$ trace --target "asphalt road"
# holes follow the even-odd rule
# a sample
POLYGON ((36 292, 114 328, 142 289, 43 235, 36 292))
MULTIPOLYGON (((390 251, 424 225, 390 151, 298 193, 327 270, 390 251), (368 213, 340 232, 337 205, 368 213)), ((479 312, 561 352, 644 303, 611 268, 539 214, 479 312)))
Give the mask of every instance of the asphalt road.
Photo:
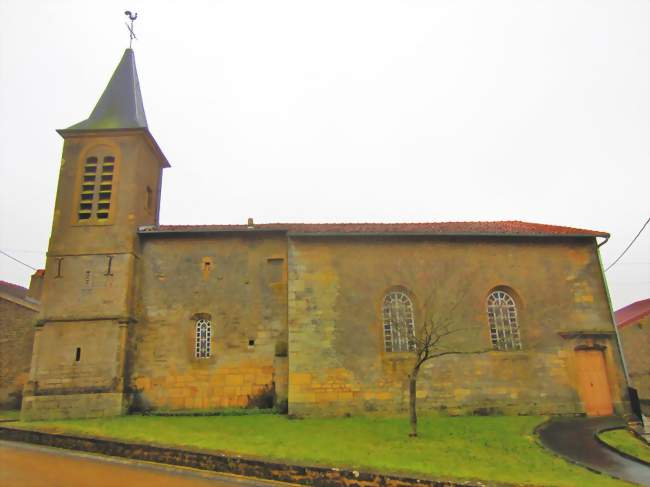
POLYGON ((544 446, 565 457, 575 462, 586 466, 594 470, 606 473, 615 477, 646 486, 650 486, 650 467, 620 455, 598 442, 595 437, 596 432, 609 428, 626 426, 622 418, 612 417, 578 418, 556 418, 540 429, 539 435, 544 446))
POLYGON ((0 487, 112 487, 132 486, 145 487, 149 486, 162 487, 284 487, 292 485, 278 482, 263 481, 196 470, 105 456, 88 454, 55 448, 12 442, 0 441, 0 487))

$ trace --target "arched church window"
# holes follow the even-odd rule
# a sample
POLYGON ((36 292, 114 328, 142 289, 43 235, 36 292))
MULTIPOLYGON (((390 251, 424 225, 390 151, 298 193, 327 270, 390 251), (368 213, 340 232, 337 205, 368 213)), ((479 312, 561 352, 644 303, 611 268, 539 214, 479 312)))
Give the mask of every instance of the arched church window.
POLYGON ((116 161, 114 156, 110 154, 108 147, 99 147, 87 156, 83 163, 82 177, 77 218, 79 222, 107 223, 112 211, 112 201, 116 161))
POLYGON ((504 351, 511 350, 522 350, 521 342, 519 330, 516 304, 512 296, 505 291, 501 290, 495 290, 488 295, 487 304, 487 310, 492 344, 495 349, 504 351))
POLYGON ((406 352, 415 350, 415 331, 413 305, 409 296, 404 291, 391 291, 385 296, 382 307, 384 334, 384 341, 385 351, 390 352, 406 352))
POLYGON ((211 355, 211 322, 206 319, 200 319, 196 321, 195 353, 196 358, 209 358, 211 355))

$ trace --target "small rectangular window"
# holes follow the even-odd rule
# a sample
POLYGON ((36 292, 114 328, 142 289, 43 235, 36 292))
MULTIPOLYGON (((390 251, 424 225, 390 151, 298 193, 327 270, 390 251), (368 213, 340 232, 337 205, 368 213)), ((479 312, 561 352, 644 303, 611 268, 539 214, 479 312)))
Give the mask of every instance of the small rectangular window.
POLYGON ((95 179, 95 175, 85 175, 84 178, 84 182, 93 182, 94 184, 95 179))
POLYGON ((283 281, 284 267, 284 259, 280 258, 267 258, 269 282, 274 283, 283 281))
POLYGON ((80 361, 81 355, 81 348, 79 347, 76 348, 75 357, 75 361, 78 362, 80 361))

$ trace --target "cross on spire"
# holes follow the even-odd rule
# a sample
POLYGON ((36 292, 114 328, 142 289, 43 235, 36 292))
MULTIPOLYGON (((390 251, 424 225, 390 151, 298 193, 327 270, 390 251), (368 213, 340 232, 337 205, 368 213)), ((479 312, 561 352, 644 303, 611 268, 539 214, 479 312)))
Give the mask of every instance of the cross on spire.
POLYGON ((129 44, 129 49, 131 49, 132 45, 132 40, 137 38, 134 32, 133 27, 133 23, 137 18, 137 13, 132 14, 130 11, 125 11, 124 14, 128 16, 130 20, 130 25, 127 23, 125 23, 129 32, 130 39, 129 44))

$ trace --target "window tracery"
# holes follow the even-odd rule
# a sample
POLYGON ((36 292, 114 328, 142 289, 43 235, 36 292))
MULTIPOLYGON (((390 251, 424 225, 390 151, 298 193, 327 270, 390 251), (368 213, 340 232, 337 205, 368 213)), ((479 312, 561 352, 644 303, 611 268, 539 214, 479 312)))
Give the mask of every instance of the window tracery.
POLYGON ((211 321, 204 319, 199 319, 196 323, 195 350, 195 358, 209 358, 211 355, 211 321))
POLYGON ((385 296, 382 307, 384 334, 384 346, 386 352, 407 352, 415 350, 415 329, 413 307, 410 297, 404 291, 391 291, 385 296))
POLYGON ((488 295, 487 304, 487 311, 490 328, 491 341, 495 349, 504 351, 511 350, 522 350, 518 321, 516 303, 510 294, 502 290, 495 290, 488 295))

